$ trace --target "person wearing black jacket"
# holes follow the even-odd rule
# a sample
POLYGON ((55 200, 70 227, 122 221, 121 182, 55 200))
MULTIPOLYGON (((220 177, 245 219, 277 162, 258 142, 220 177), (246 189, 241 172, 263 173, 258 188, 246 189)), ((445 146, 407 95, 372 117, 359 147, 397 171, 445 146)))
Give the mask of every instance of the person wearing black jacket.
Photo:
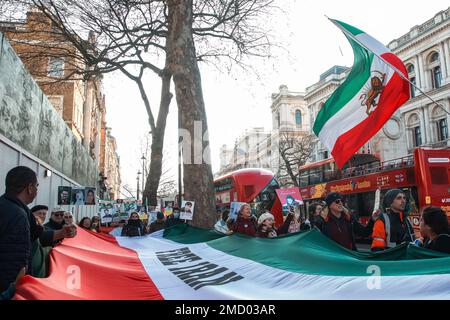
POLYGON ((368 237, 372 232, 373 226, 375 221, 378 217, 379 211, 373 213, 371 219, 365 227, 355 219, 343 205, 342 198, 340 194, 333 192, 328 194, 325 200, 328 208, 328 214, 322 228, 322 233, 332 240, 344 247, 351 250, 357 251, 355 240, 355 234, 364 237, 368 237))
POLYGON ((49 221, 43 225, 48 229, 53 230, 61 230, 65 224, 64 220, 64 216, 65 210, 59 207, 55 207, 51 212, 51 215, 49 221))
POLYGON ((446 214, 441 208, 437 207, 428 207, 423 211, 420 223, 420 231, 422 236, 426 239, 422 246, 428 249, 445 253, 450 254, 450 243, 449 226, 448 219, 446 214))
POLYGON ((140 219, 139 214, 136 212, 132 212, 129 219, 127 223, 123 228, 121 234, 121 236, 126 236, 131 237, 138 236, 142 236, 145 234, 144 225, 140 219))
POLYGON ((151 223, 149 227, 148 233, 152 233, 163 229, 165 228, 165 217, 163 213, 161 212, 157 212, 157 220, 151 223))
POLYGON ((4 195, 0 196, 0 293, 13 286, 19 274, 31 272, 31 251, 32 243, 39 238, 43 246, 52 244, 53 240, 69 236, 75 236, 76 232, 71 226, 67 226, 67 228, 58 232, 50 231, 44 231, 44 228, 37 223, 35 217, 30 211, 27 205, 33 202, 37 194, 38 186, 37 176, 34 171, 27 167, 19 166, 10 170, 7 174, 5 181, 6 190, 4 195))

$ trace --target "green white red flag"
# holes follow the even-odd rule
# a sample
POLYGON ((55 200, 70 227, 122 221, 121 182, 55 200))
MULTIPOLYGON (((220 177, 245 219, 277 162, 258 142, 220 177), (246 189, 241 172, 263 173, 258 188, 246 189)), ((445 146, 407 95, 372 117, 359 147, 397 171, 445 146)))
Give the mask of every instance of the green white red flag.
POLYGON ((313 127, 314 132, 325 146, 331 153, 337 164, 340 168, 373 136, 377 133, 397 109, 410 98, 410 85, 400 74, 407 78, 406 69, 402 61, 380 42, 364 32, 348 24, 335 20, 330 20, 342 30, 353 48, 354 56, 354 64, 348 76, 344 82, 330 97, 319 112, 313 127))
POLYGON ((253 299, 269 300, 288 299, 365 299, 370 300, 381 299, 388 300, 407 299, 450 299, 450 255, 445 254, 407 244, 379 253, 358 253, 339 246, 316 229, 276 238, 256 238, 238 234, 228 236, 182 224, 141 237, 114 237, 90 232, 79 228, 77 237, 65 240, 50 252, 50 275, 46 278, 34 278, 26 275, 17 285, 15 299, 86 299, 90 300, 109 299, 158 299, 185 300, 208 299, 218 300, 253 299))

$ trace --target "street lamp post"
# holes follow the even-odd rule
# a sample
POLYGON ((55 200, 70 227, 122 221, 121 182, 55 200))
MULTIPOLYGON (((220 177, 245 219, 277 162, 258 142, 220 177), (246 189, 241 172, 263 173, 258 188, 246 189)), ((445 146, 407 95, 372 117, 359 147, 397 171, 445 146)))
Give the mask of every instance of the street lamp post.
POLYGON ((146 157, 145 159, 144 153, 141 158, 142 162, 142 197, 143 205, 145 205, 144 201, 144 197, 145 181, 145 171, 146 173, 145 167, 145 163, 146 157))
POLYGON ((136 198, 138 198, 135 200, 139 200, 139 194, 140 190, 139 189, 140 185, 139 180, 140 178, 139 177, 141 173, 139 170, 137 173, 137 194, 136 198))

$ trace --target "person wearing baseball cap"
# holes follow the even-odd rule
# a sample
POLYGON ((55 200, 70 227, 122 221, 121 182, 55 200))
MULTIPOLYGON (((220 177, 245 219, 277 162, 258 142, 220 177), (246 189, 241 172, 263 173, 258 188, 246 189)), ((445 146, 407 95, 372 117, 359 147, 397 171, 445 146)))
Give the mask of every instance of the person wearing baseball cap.
POLYGON ((406 199, 405 193, 399 189, 389 189, 383 197, 383 208, 384 212, 380 215, 380 219, 375 222, 372 235, 372 243, 371 247, 372 251, 379 251, 395 247, 404 242, 413 242, 415 239, 414 231, 411 223, 407 218, 405 213, 406 199))
POLYGON ((48 229, 53 230, 61 230, 63 227, 65 223, 63 218, 65 210, 60 207, 56 207, 51 210, 51 214, 50 219, 44 226, 48 229))
POLYGON ((344 247, 351 250, 357 251, 355 240, 355 234, 363 237, 367 237, 371 235, 375 221, 378 217, 379 212, 374 212, 371 218, 366 226, 362 225, 350 212, 347 208, 344 207, 342 194, 331 192, 325 198, 326 207, 328 210, 328 214, 322 227, 322 233, 332 240, 344 247))

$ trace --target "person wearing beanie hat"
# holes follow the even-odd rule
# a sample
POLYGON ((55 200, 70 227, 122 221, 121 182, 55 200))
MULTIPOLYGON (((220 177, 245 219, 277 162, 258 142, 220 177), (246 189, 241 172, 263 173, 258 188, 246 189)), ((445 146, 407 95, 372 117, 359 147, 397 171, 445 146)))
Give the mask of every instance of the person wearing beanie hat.
POLYGON ((256 235, 257 237, 268 238, 272 238, 277 237, 277 232, 274 228, 273 226, 274 222, 274 216, 269 212, 268 212, 261 214, 261 215, 258 219, 258 223, 256 235))
MULTIPOLYGON (((383 198, 383 208, 385 209, 390 208, 395 199, 400 193, 404 194, 402 190, 398 189, 391 189, 387 191, 383 198)), ((398 208, 402 210, 405 208, 403 207, 402 208, 398 208)), ((400 205, 402 202, 399 203, 399 204, 400 205)))
POLYGON ((384 212, 375 223, 372 235, 372 243, 371 248, 373 252, 395 247, 404 242, 413 242, 415 239, 414 231, 411 223, 405 215, 406 198, 403 191, 399 189, 389 189, 384 196, 382 203, 384 212))
POLYGON ((355 240, 355 234, 364 237, 369 237, 372 233, 374 224, 378 216, 379 212, 377 211, 373 213, 368 223, 364 226, 351 215, 348 209, 344 207, 342 197, 339 193, 333 192, 327 195, 325 199, 326 205, 328 209, 328 214, 322 227, 323 234, 332 240, 344 247, 351 250, 357 251, 355 240))

